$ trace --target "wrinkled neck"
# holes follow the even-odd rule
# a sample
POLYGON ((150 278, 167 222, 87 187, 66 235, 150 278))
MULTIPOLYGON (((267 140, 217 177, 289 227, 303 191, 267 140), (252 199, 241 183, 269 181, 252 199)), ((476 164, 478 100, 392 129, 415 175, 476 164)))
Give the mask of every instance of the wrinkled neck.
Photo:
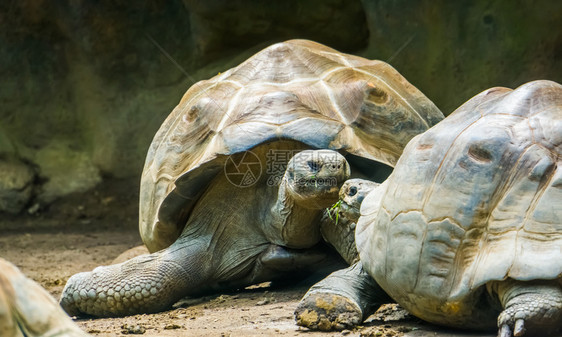
POLYGON ((321 214, 321 210, 310 209, 302 206, 294 199, 289 192, 285 177, 280 184, 276 201, 271 208, 271 233, 266 233, 272 243, 292 248, 307 248, 312 246, 319 242, 321 238, 319 226, 319 222, 321 214))

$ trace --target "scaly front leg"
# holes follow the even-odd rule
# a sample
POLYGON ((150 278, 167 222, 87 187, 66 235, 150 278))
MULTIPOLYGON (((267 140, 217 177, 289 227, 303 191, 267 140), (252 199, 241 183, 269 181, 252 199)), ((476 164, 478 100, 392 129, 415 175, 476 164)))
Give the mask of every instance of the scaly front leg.
POLYGON ((210 263, 202 263, 205 257, 202 243, 194 240, 190 243, 179 240, 174 244, 166 249, 156 253, 139 256, 120 264, 99 267, 90 272, 85 272, 74 275, 68 280, 61 296, 60 304, 69 315, 74 316, 84 314, 103 317, 112 316, 122 316, 135 314, 161 311, 167 309, 176 301, 196 290, 206 282, 209 272, 206 267, 210 263))

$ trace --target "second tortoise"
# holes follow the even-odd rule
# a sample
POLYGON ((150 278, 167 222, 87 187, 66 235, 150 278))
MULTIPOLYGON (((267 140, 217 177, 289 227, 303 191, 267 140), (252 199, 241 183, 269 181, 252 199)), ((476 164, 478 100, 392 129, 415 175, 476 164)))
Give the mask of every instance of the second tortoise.
POLYGON ((336 272, 313 287, 304 298, 296 312, 298 323, 312 328, 329 329, 358 324, 383 303, 394 300, 414 315, 432 323, 465 329, 498 330, 500 337, 529 335, 544 336, 562 329, 562 148, 562 85, 549 81, 533 81, 513 90, 505 88, 490 89, 472 98, 443 121, 410 142, 389 178, 364 198, 355 238, 361 261, 348 269, 336 272), (332 305, 317 306, 320 302, 332 305))

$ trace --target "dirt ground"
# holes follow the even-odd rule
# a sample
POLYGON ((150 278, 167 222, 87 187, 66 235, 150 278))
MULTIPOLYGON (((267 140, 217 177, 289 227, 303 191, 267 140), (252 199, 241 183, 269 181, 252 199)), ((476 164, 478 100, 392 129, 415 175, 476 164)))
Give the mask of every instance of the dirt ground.
MULTIPOLYGON (((0 256, 14 263, 27 275, 39 283, 58 299, 66 281, 72 274, 93 269, 99 265, 109 264, 122 253, 141 244, 137 229, 138 196, 134 182, 115 180, 106 182, 96 191, 68 197, 44 208, 32 207, 33 213, 19 216, 1 216, 0 221, 0 256)), ((288 286, 272 287, 268 283, 233 292, 180 301, 175 309, 156 314, 107 319, 77 319, 77 324, 87 332, 95 336, 117 336, 131 334, 140 334, 144 336, 273 336, 279 335, 308 337, 349 336, 447 336, 462 337, 466 336, 491 337, 496 334, 476 334, 445 329, 425 323, 413 317, 394 305, 385 306, 357 329, 331 333, 313 332, 297 327, 294 320, 293 311, 311 283, 302 283, 288 286)))

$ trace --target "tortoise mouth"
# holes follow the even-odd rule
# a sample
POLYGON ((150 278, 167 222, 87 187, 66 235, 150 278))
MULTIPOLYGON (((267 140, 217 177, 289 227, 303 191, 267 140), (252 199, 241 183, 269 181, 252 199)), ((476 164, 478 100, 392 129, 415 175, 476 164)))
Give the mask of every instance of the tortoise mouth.
POLYGON ((290 181, 293 191, 300 193, 305 193, 310 190, 313 193, 333 193, 339 191, 339 187, 343 184, 343 180, 337 178, 337 177, 331 176, 326 177, 301 177, 290 181))
POLYGON ((345 202, 341 202, 340 206, 338 211, 342 217, 344 217, 350 221, 353 222, 357 222, 360 216, 360 208, 355 205, 349 205, 349 204, 345 202))
POLYGON ((288 186, 290 193, 297 203, 319 209, 328 207, 338 200, 339 191, 341 186, 345 180, 345 176, 340 178, 333 176, 329 176, 325 177, 296 177, 296 179, 288 179, 288 186))

